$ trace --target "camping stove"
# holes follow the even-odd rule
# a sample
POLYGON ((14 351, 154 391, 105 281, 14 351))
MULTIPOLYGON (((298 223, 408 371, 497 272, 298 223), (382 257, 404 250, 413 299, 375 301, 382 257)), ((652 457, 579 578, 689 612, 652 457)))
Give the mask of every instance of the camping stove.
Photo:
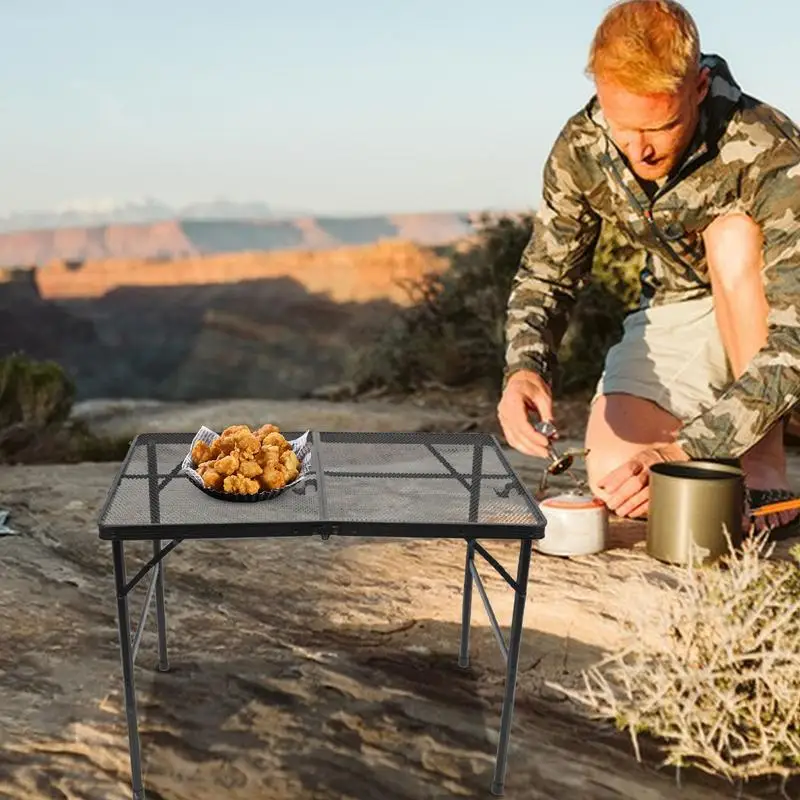
POLYGON ((533 545, 540 552, 563 557, 586 555, 600 552, 606 547, 608 532, 608 510, 603 502, 593 496, 586 481, 578 477, 571 469, 576 458, 585 458, 589 451, 585 449, 569 449, 560 454, 553 441, 557 432, 555 426, 548 422, 540 422, 534 428, 548 438, 548 455, 551 462, 544 467, 538 493, 539 505, 547 521, 545 537, 533 545), (572 489, 550 498, 545 497, 549 477, 566 473, 575 484, 572 489))
POLYGON ((571 493, 582 494, 588 491, 588 486, 585 480, 580 479, 571 469, 576 458, 584 458, 590 450, 584 449, 569 449, 562 453, 559 452, 554 443, 557 431, 554 425, 549 422, 541 421, 534 428, 548 438, 548 455, 551 461, 544 468, 538 491, 539 496, 543 497, 547 489, 549 477, 566 473, 573 480, 575 487, 571 493))

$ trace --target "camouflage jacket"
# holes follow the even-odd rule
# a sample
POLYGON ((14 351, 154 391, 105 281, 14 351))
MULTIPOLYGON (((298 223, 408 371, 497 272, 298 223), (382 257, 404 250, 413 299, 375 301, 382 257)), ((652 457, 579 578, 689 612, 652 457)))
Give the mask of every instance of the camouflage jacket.
POLYGON ((761 226, 764 236, 764 285, 770 310, 768 340, 740 378, 728 385, 714 406, 685 423, 677 441, 691 457, 737 457, 756 443, 800 399, 800 131, 783 113, 741 92, 723 59, 717 56, 704 56, 704 64, 711 69, 710 91, 703 103, 696 133, 679 170, 649 199, 613 144, 595 97, 565 124, 551 151, 544 168, 542 201, 534 217, 533 235, 525 250, 508 301, 506 379, 517 370, 530 368, 550 381, 553 362, 578 292, 589 276, 602 221, 610 220, 634 246, 645 251, 641 280, 643 307, 701 297, 711 291, 701 232, 720 214, 736 211, 747 213, 761 226))

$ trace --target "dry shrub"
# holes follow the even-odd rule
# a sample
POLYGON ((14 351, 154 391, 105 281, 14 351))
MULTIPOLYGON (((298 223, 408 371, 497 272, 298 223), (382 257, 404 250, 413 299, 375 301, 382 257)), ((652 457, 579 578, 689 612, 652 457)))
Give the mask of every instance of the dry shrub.
MULTIPOLYGON (((449 268, 403 285, 411 303, 388 320, 378 340, 354 356, 348 379, 361 391, 377 388, 404 393, 434 384, 452 387, 482 384, 490 395, 499 392, 505 361, 505 332, 506 310, 512 281, 531 233, 532 216, 485 216, 474 240, 449 250, 449 268)), ((625 242, 618 230, 605 224, 594 258, 593 275, 583 287, 559 352, 559 368, 555 389, 556 394, 573 393, 593 387, 599 377, 607 349, 620 338, 623 316, 638 301, 640 255, 625 242)))
POLYGON ((489 386, 499 386, 504 365, 504 332, 505 310, 513 277, 531 230, 531 216, 491 218, 487 215, 475 240, 466 245, 460 244, 445 252, 450 264, 445 271, 427 274, 418 280, 405 281, 401 284, 410 302, 388 321, 378 341, 356 355, 352 379, 360 391, 378 387, 401 393, 422 388, 431 383, 447 386, 461 386, 474 382, 482 382, 489 386))
POLYGON ((57 363, 49 361, 34 361, 19 352, 0 359, 0 429, 7 429, 13 426, 28 426, 40 428, 64 422, 70 413, 75 393, 74 385, 57 363))
POLYGON ((629 731, 637 759, 641 759, 638 736, 645 733, 660 740, 666 755, 664 763, 678 767, 690 765, 732 781, 779 775, 784 781, 800 771, 800 546, 793 551, 794 560, 768 560, 773 550, 763 535, 746 539, 740 551, 712 567, 680 569, 677 590, 665 594, 661 603, 628 605, 629 642, 583 674, 584 687, 578 691, 557 686, 601 718, 614 719, 619 729, 629 731))
POLYGON ((0 360, 0 463, 74 463, 82 461, 117 461, 123 458, 128 446, 128 441, 95 436, 82 423, 69 419, 75 394, 74 384, 61 366, 54 362, 33 360, 22 353, 15 353, 0 360))

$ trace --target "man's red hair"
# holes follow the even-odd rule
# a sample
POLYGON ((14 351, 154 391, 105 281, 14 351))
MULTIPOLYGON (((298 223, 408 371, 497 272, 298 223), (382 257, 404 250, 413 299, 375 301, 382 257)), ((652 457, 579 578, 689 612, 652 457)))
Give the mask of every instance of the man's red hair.
POLYGON ((700 57, 699 33, 694 20, 684 7, 674 0, 622 0, 609 9, 595 33, 590 50, 587 74, 597 80, 609 81, 637 94, 675 93, 698 73, 700 57))

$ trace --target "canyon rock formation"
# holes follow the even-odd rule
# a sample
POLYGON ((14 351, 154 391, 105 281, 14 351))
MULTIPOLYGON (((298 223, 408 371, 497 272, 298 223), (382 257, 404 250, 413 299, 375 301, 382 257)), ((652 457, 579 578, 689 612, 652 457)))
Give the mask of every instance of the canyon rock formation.
POLYGON ((299 397, 325 384, 340 382, 360 347, 373 340, 397 308, 409 302, 407 283, 444 269, 448 261, 437 251, 400 240, 328 250, 193 257, 158 263, 127 259, 88 261, 77 266, 60 261, 32 269, 7 269, 0 272, 0 356, 20 349, 37 358, 53 358, 63 365, 77 383, 78 397, 131 397, 170 400, 236 397, 299 397))

